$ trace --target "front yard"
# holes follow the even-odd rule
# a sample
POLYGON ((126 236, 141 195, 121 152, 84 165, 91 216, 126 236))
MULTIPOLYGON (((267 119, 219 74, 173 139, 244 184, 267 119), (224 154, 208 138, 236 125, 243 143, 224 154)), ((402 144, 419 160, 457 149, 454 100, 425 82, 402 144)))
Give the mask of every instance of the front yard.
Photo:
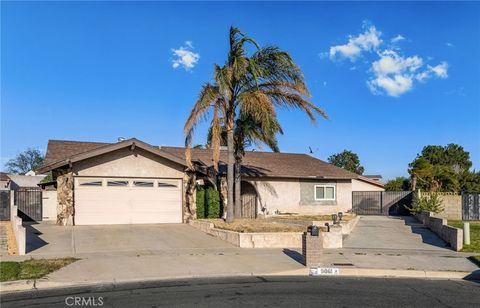
MULTIPOLYGON (((228 224, 222 219, 202 219, 199 221, 208 221, 213 223, 215 228, 220 229, 244 233, 278 232, 301 232, 306 231, 306 227, 312 224, 313 221, 327 222, 332 223, 330 215, 280 215, 262 219, 235 219, 234 223, 228 224)), ((344 215, 343 220, 347 221, 353 218, 355 216, 348 215, 344 215)), ((323 222, 319 227, 324 226, 323 222)))
POLYGON ((46 275, 72 263, 79 260, 74 258, 61 258, 57 259, 33 259, 20 262, 8 261, 0 262, 0 281, 22 280, 29 279, 35 279, 40 278, 46 275))
MULTIPOLYGON (((480 253, 480 221, 470 221, 470 245, 464 245, 462 251, 465 252, 475 252, 480 253)), ((448 224, 454 227, 458 228, 463 229, 463 221, 457 220, 448 220, 448 224)))

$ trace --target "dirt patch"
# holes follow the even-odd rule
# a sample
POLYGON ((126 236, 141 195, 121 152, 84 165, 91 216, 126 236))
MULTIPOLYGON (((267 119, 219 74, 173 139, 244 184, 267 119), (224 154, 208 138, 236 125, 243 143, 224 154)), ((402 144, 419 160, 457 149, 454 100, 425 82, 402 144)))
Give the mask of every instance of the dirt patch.
POLYGON ((237 219, 232 223, 228 224, 221 219, 208 219, 204 221, 212 222, 215 228, 232 231, 244 233, 271 232, 301 232, 305 231, 305 226, 288 225, 263 219, 237 219))
MULTIPOLYGON (((263 219, 235 219, 234 223, 228 224, 223 219, 205 219, 204 221, 212 222, 216 228, 226 230, 245 233, 268 232, 302 232, 306 231, 306 227, 312 223, 312 221, 331 221, 331 216, 327 215, 306 215, 302 216, 298 215, 283 215, 281 216, 276 216, 263 219)), ((355 216, 347 216, 345 220, 350 220, 355 216)), ((322 224, 319 228, 324 228, 322 224)))
MULTIPOLYGON (((273 216, 266 219, 269 219, 279 221, 279 220, 298 221, 305 221, 309 222, 314 221, 332 221, 332 219, 331 215, 279 215, 277 216, 273 216)), ((341 220, 348 221, 356 217, 353 215, 344 215, 341 220)))
POLYGON ((13 231, 12 226, 10 221, 4 221, 0 223, 5 226, 7 238, 7 244, 8 254, 11 255, 18 255, 18 249, 13 231))

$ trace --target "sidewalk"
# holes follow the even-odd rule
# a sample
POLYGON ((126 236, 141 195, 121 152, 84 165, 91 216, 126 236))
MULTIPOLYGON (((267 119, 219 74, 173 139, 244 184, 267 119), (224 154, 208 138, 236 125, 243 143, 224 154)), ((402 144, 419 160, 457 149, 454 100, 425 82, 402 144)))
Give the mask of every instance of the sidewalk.
MULTIPOLYGON (((76 255, 82 259, 43 278, 35 281, 22 281, 1 283, 1 292, 7 292, 32 289, 62 288, 66 287, 102 284, 119 284, 129 282, 207 277, 244 276, 299 276, 309 275, 309 269, 299 263, 301 256, 297 250, 225 248, 221 250, 191 249, 182 251, 176 250, 138 254, 126 253, 83 255, 76 255)), ((403 277, 445 279, 461 279, 478 270, 476 266, 466 259, 466 255, 454 253, 426 254, 420 251, 416 254, 402 255, 398 250, 394 252, 351 249, 325 250, 323 266, 340 268, 340 276, 377 277, 403 277)), ((480 274, 476 273, 478 279, 480 279, 480 274)))

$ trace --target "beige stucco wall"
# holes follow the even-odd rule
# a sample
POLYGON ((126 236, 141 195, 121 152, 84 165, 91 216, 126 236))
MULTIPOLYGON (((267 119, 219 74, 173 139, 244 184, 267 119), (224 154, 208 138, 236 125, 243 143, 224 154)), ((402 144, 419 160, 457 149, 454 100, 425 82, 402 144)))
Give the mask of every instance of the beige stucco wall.
POLYGON ((174 178, 183 179, 183 166, 162 158, 138 148, 132 151, 128 147, 114 152, 109 153, 73 164, 73 169, 74 175, 79 176, 126 177, 153 177, 174 178))
POLYGON ((56 221, 57 217, 57 191, 55 190, 43 190, 42 193, 42 216, 43 220, 51 220, 56 221))
POLYGON ((352 190, 355 191, 384 191, 385 189, 381 187, 362 181, 354 179, 352 181, 352 190))
MULTIPOLYGON (((435 217, 448 219, 451 220, 462 220, 462 196, 457 194, 445 193, 441 193, 437 193, 442 201, 442 205, 444 209, 442 212, 435 214, 435 217)), ((425 196, 430 195, 430 193, 421 192, 421 196, 425 196)))
POLYGON ((352 202, 351 198, 352 192, 352 185, 350 180, 309 180, 287 179, 272 179, 266 180, 258 179, 246 180, 251 183, 257 190, 259 197, 257 213, 262 214, 262 208, 266 208, 267 214, 273 215, 277 211, 284 213, 315 214, 328 214, 335 213, 340 211, 344 212, 351 210, 352 202), (314 201, 314 184, 336 184, 336 200, 332 201, 314 201))

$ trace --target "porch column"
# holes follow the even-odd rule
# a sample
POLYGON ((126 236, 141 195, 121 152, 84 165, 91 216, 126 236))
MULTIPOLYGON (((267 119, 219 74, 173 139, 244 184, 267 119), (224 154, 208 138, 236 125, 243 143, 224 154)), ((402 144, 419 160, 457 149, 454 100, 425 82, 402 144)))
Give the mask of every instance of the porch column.
POLYGON ((57 177, 57 201, 58 199, 57 208, 57 225, 69 226, 73 225, 74 207, 73 192, 73 176, 72 172, 64 174, 57 177))
POLYGON ((186 172, 183 180, 184 186, 185 196, 183 204, 183 222, 188 223, 192 219, 197 219, 196 206, 196 176, 195 172, 186 172))

